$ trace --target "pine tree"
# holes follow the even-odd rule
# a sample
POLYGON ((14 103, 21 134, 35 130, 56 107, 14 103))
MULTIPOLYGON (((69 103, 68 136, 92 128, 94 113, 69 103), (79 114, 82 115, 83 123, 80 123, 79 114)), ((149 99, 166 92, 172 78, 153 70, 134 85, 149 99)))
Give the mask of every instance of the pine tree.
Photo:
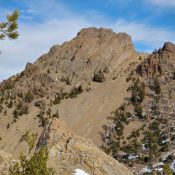
POLYGON ((155 77, 154 81, 154 85, 153 90, 154 90, 156 94, 160 94, 161 93, 161 89, 160 84, 158 78, 159 77, 155 77))
POLYGON ((19 14, 18 10, 15 10, 11 15, 7 15, 7 21, 5 22, 1 22, 0 25, 0 40, 2 40, 6 38, 6 37, 10 39, 17 39, 19 35, 19 34, 17 30, 18 29, 18 25, 17 21, 19 16, 19 14))

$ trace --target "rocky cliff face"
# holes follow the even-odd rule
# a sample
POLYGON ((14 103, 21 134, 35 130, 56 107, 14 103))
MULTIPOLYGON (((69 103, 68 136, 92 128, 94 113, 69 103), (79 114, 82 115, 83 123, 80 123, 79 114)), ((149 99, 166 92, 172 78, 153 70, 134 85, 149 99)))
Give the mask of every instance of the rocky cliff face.
POLYGON ((80 31, 74 39, 69 42, 64 43, 62 46, 57 45, 52 47, 49 53, 42 56, 37 60, 35 64, 43 71, 51 70, 51 76, 55 79, 60 80, 65 78, 69 78, 70 82, 75 83, 80 82, 84 82, 88 83, 95 79, 98 74, 103 74, 104 80, 110 74, 118 69, 121 64, 128 59, 132 57, 137 55, 132 43, 130 36, 124 33, 119 33, 117 34, 112 31, 113 30, 100 28, 101 29, 91 28, 87 28, 89 29, 84 29, 80 31))
POLYGON ((173 72, 175 69, 174 59, 175 53, 175 45, 173 43, 167 42, 166 42, 162 48, 157 51, 153 52, 142 64, 138 66, 137 70, 141 75, 145 75, 149 76, 155 73, 161 74, 162 73, 169 72, 173 72))
POLYGON ((37 148, 39 148, 42 146, 47 146, 49 149, 49 165, 54 167, 56 174, 63 175, 69 175, 74 172, 75 169, 79 168, 84 170, 91 175, 131 175, 132 173, 128 171, 128 169, 109 156, 108 156, 96 146, 89 140, 84 139, 77 136, 68 128, 64 122, 58 119, 54 118, 51 122, 43 131, 38 141, 37 148))

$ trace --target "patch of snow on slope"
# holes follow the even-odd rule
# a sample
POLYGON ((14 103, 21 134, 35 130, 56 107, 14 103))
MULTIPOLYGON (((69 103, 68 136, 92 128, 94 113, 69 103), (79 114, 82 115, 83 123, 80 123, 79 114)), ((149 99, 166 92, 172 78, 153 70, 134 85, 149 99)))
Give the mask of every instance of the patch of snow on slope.
POLYGON ((75 173, 74 171, 73 175, 90 175, 88 174, 82 170, 80 169, 75 169, 75 173))

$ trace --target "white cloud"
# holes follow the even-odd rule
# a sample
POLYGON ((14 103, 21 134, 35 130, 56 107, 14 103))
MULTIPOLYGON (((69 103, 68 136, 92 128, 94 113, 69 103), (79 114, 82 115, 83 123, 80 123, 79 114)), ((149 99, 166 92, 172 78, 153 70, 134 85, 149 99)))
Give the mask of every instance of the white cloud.
POLYGON ((175 0, 146 0, 149 2, 153 4, 154 5, 162 7, 175 7, 175 0))
POLYGON ((133 39, 134 42, 140 42, 144 43, 153 47, 159 47, 166 41, 170 41, 175 42, 175 32, 165 30, 165 29, 153 27, 145 24, 131 21, 121 20, 117 20, 111 27, 117 32, 125 32, 131 35, 133 39))

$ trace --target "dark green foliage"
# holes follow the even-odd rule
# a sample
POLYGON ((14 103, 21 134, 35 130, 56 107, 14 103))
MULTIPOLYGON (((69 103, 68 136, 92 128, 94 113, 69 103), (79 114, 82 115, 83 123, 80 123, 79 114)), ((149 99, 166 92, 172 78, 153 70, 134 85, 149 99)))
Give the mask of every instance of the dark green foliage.
POLYGON ((138 103, 140 103, 144 100, 145 94, 145 85, 144 83, 140 83, 139 80, 138 78, 128 90, 131 90, 131 100, 134 105, 138 103))
POLYGON ((28 106, 23 103, 20 101, 19 102, 16 108, 13 113, 14 117, 15 118, 16 118, 20 115, 21 116, 24 114, 29 114, 29 110, 28 106))
POLYGON ((123 136, 123 132, 124 126, 121 120, 117 119, 115 122, 116 125, 115 128, 116 133, 121 136, 122 134, 123 136))
POLYGON ((45 103, 43 100, 39 100, 35 102, 35 106, 39 108, 39 109, 44 111, 45 109, 46 104, 45 103))
POLYGON ((47 69, 47 73, 50 74, 50 69, 47 69))
POLYGON ((77 97, 77 95, 83 92, 83 89, 81 85, 77 87, 74 87, 70 93, 68 94, 68 98, 73 98, 77 97))
POLYGON ((24 114, 28 114, 29 113, 28 106, 24 105, 19 109, 18 113, 20 116, 24 114))
POLYGON ((63 100, 67 95, 67 93, 61 93, 63 92, 57 94, 56 93, 55 98, 53 102, 54 105, 59 104, 60 104, 61 100, 63 100))
POLYGON ((141 148, 142 147, 140 141, 139 143, 135 137, 134 139, 129 142, 129 144, 126 144, 128 145, 122 147, 121 149, 126 152, 132 154, 138 154, 141 148))
POLYGON ((55 97, 54 101, 53 102, 54 105, 59 104, 60 104, 61 100, 69 98, 76 98, 78 94, 82 93, 83 91, 83 89, 81 85, 77 87, 74 87, 69 93, 61 92, 56 94, 55 97))
POLYGON ((136 115, 138 118, 143 120, 145 117, 144 118, 143 113, 142 106, 138 104, 134 106, 134 110, 136 115))
POLYGON ((144 137, 144 141, 143 139, 144 143, 148 144, 147 145, 148 150, 149 148, 149 156, 150 160, 154 160, 156 158, 159 151, 159 148, 158 150, 159 146, 158 141, 160 137, 160 130, 159 126, 160 124, 156 121, 154 121, 150 124, 149 129, 149 130, 145 132, 144 137))
POLYGON ((126 139, 136 138, 140 136, 140 129, 136 129, 138 130, 133 130, 133 131, 129 137, 126 139))
POLYGON ((161 89, 159 81, 157 75, 154 79, 154 84, 152 88, 155 92, 155 94, 160 94, 161 93, 161 89))
POLYGON ((33 101, 34 97, 32 93, 29 91, 25 94, 24 101, 25 99, 25 102, 29 103, 33 101))
POLYGON ((8 122, 7 127, 8 130, 10 128, 10 124, 8 122))
POLYGON ((34 153, 30 159, 23 155, 20 156, 20 163, 16 163, 12 166, 9 169, 10 175, 53 175, 54 173, 53 169, 52 168, 48 168, 47 166, 48 154, 48 150, 45 148, 41 148, 39 151, 34 153))
POLYGON ((93 80, 95 82, 101 83, 104 82, 106 78, 105 79, 104 72, 101 70, 97 71, 99 72, 95 71, 94 73, 93 80))
POLYGON ((10 39, 14 39, 18 38, 19 35, 17 31, 18 27, 17 21, 19 16, 19 13, 16 9, 12 14, 7 16, 7 22, 1 22, 0 25, 0 40, 2 40, 6 38, 7 36, 10 39))
POLYGON ((10 101, 7 105, 8 108, 12 108, 13 106, 13 101, 11 99, 10 101))

